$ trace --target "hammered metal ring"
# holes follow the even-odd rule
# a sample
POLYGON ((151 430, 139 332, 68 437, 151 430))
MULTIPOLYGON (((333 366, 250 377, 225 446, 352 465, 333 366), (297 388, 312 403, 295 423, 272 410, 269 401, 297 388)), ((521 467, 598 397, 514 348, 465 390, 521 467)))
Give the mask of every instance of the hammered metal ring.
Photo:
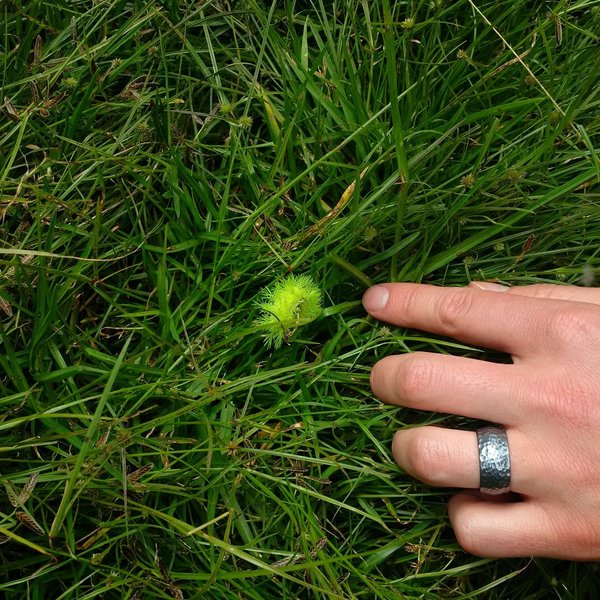
POLYGON ((511 471, 510 453, 506 431, 500 427, 487 426, 477 430, 480 472, 480 491, 485 494, 498 495, 510 491, 511 471))

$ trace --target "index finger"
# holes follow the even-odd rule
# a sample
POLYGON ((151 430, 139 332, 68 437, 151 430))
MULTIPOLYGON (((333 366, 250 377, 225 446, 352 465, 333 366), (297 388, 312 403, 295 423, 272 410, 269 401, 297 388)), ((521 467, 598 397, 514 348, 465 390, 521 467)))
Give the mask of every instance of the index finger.
POLYGON ((365 309, 376 318, 398 325, 422 330, 458 339, 465 342, 498 350, 520 356, 531 353, 546 337, 544 323, 559 301, 521 296, 494 291, 488 291, 470 287, 440 287, 431 285, 404 283, 388 283, 372 287, 364 294, 363 301, 365 309))

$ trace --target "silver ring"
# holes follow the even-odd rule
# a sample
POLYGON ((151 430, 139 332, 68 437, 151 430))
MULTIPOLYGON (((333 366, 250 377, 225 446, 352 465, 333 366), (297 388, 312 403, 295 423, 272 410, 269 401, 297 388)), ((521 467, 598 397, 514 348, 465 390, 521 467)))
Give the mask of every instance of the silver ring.
POLYGON ((480 491, 485 494, 496 495, 505 493, 510 490, 511 472, 511 466, 508 440, 506 432, 503 428, 487 426, 477 430, 477 434, 479 453, 480 477, 480 491))

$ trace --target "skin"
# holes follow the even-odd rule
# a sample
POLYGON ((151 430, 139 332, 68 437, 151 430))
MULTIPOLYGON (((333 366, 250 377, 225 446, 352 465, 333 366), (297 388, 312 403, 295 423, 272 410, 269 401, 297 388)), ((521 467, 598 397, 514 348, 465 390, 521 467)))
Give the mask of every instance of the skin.
POLYGON ((478 451, 476 433, 429 426, 400 430, 393 437, 393 456, 403 470, 431 486, 464 488, 449 500, 449 517, 459 543, 469 553, 484 557, 542 556, 574 560, 600 560, 600 289, 542 285, 507 288, 483 281, 461 289, 402 283, 373 286, 366 292, 362 303, 373 317, 399 326, 423 330, 510 354, 513 364, 498 364, 474 359, 421 352, 386 357, 373 366, 370 384, 375 395, 384 402, 416 409, 461 415, 503 425, 507 430, 511 459, 511 494, 493 497, 480 494, 478 451))

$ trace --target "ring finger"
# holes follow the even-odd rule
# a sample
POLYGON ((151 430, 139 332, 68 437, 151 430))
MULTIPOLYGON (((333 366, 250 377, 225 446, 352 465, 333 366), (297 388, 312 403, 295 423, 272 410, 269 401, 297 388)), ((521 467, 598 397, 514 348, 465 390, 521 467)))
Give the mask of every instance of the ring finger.
MULTIPOLYGON (((395 460, 407 473, 430 485, 442 487, 479 488, 479 454, 476 432, 449 429, 433 426, 428 426, 402 430, 395 434, 392 447, 395 460)), ((507 430, 511 465, 511 491, 529 495, 535 493, 534 484, 535 479, 530 478, 529 473, 536 472, 537 467, 532 466, 531 448, 523 447, 522 438, 516 430, 507 430)))

